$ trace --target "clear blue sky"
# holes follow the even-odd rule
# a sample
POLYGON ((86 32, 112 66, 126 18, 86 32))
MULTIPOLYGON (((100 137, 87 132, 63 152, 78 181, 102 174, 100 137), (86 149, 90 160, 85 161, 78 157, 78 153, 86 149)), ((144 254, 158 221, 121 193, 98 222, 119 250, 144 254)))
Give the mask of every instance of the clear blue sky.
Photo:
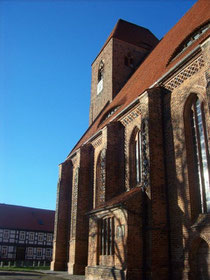
POLYGON ((196 1, 184 0, 151 1, 101 0, 90 1, 59 0, 55 1, 35 0, 0 0, 0 203, 11 204, 50 209, 55 209, 58 172, 58 164, 63 162, 70 151, 88 127, 91 74, 91 64, 119 18, 132 22, 150 29, 160 40, 196 1))

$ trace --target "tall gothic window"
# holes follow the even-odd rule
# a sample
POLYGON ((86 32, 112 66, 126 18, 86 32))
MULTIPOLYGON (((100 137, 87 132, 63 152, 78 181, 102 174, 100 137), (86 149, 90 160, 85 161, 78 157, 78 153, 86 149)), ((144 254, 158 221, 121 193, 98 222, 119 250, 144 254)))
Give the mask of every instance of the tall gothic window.
POLYGON ((104 70, 104 63, 102 60, 99 65, 98 72, 98 78, 97 91, 97 95, 103 90, 103 86, 104 70))
POLYGON ((130 183, 131 187, 134 187, 142 182, 142 146, 141 131, 134 129, 134 131, 131 137, 130 148, 130 183))
POLYGON ((204 114, 203 109, 203 105, 200 101, 197 96, 193 95, 193 97, 187 111, 188 115, 188 119, 187 120, 189 123, 188 127, 190 128, 188 136, 192 139, 187 139, 188 149, 188 165, 190 165, 189 172, 189 176, 194 179, 194 183, 191 178, 192 189, 190 190, 192 199, 191 204, 194 202, 197 209, 196 214, 210 212, 210 198, 209 181, 208 158, 208 151, 206 130, 204 114), (189 158, 193 160, 193 163, 189 162, 189 158), (198 197, 192 197, 196 195, 198 197))
POLYGON ((142 169, 142 162, 141 158, 142 160, 141 141, 141 134, 139 130, 137 134, 136 133, 135 144, 135 156, 136 154, 135 158, 136 164, 135 163, 136 171, 136 182, 137 184, 141 182, 142 172, 141 173, 142 169))

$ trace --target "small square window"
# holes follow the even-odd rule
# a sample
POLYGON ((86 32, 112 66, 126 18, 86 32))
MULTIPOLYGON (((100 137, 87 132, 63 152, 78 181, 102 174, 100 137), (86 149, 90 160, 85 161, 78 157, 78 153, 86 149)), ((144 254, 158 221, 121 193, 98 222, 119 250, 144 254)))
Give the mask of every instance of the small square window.
POLYGON ((47 234, 47 242, 52 242, 52 234, 47 234))
POLYGON ((9 239, 10 232, 8 231, 10 230, 4 230, 3 235, 3 239, 9 239))
POLYGON ((33 241, 34 239, 34 233, 33 232, 29 232, 29 237, 28 235, 29 241, 33 241))
POLYGON ((46 257, 51 257, 51 250, 52 249, 48 248, 46 250, 46 257))
POLYGON ((43 233, 39 233, 38 236, 38 240, 39 242, 43 242, 44 238, 44 237, 43 233))
POLYGON ((25 232, 24 231, 20 231, 19 236, 19 240, 23 240, 21 241, 25 240, 25 232))
POLYGON ((33 255, 33 248, 29 247, 27 250, 27 256, 32 257, 33 255))
POLYGON ((42 248, 37 248, 37 257, 42 257, 42 248))

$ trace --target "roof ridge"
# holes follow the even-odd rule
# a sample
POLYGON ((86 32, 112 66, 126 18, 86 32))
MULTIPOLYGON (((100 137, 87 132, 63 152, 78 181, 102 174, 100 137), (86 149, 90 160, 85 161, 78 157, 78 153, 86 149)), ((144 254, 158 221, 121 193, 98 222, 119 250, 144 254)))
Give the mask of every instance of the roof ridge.
POLYGON ((24 208, 36 210, 47 211, 53 211, 54 213, 55 210, 46 209, 34 207, 27 206, 17 205, 2 203, 0 203, 0 207, 3 206, 13 207, 24 208))

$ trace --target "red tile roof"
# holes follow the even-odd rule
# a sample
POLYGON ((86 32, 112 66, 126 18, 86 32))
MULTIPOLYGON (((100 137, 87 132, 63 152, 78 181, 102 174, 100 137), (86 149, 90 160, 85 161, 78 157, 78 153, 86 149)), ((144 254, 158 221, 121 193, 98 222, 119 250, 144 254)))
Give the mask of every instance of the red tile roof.
POLYGON ((155 47, 158 43, 159 41, 149 30, 145 28, 126 21, 121 19, 119 19, 113 30, 106 41, 101 50, 97 56, 100 54, 110 40, 111 38, 115 38, 137 46, 150 49, 155 47))
POLYGON ((53 232, 54 230, 54 223, 55 211, 41 209, 26 207, 12 205, 4 204, 0 204, 0 228, 11 229, 27 230, 34 231, 40 231, 53 232))
MULTIPOLYGON (((187 37, 190 34, 200 26, 209 20, 210 16, 210 1, 204 0, 199 0, 165 36, 145 60, 139 67, 110 104, 93 124, 88 129, 76 145, 72 151, 73 152, 77 149, 99 130, 105 126, 110 121, 108 119, 100 125, 100 121, 104 114, 112 107, 122 105, 119 110, 121 111, 143 92, 151 86, 168 71, 179 61, 191 51, 208 36, 210 32, 208 31, 197 40, 180 55, 170 63, 168 64, 169 61, 174 52, 177 48, 187 37)), ((118 109, 113 116, 120 112, 118 109)))
POLYGON ((151 31, 146 28, 139 26, 121 19, 119 19, 115 27, 107 40, 107 42, 112 38, 116 38, 120 40, 125 41, 131 44, 133 44, 139 46, 144 46, 144 44, 151 47, 152 46, 156 45, 159 41, 153 34, 151 31))

